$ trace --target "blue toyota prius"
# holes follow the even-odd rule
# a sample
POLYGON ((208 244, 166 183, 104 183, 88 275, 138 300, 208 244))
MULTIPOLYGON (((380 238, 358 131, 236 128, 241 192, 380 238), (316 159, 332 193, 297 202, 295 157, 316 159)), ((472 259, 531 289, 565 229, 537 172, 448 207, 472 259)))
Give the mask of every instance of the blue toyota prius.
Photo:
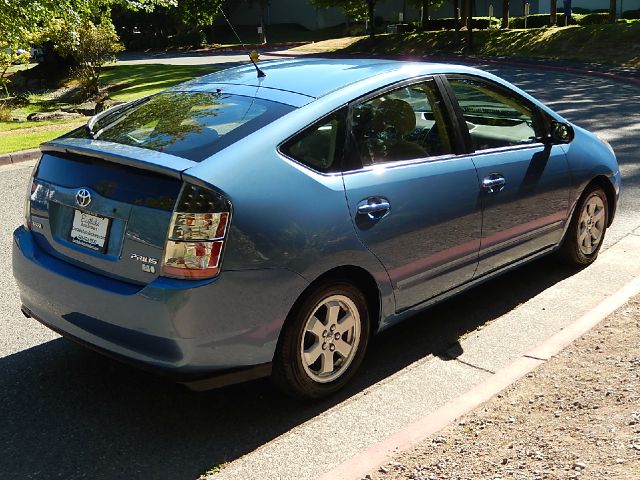
POLYGON ((20 290, 23 313, 71 339, 103 353, 163 373, 197 390, 268 375, 287 393, 312 398, 327 396, 346 384, 361 364, 371 335, 428 306, 533 259, 554 252, 560 260, 579 266, 594 262, 615 212, 621 184, 616 158, 608 143, 571 123, 506 81, 477 69, 450 65, 362 59, 296 59, 261 63, 264 77, 251 65, 221 71, 96 115, 87 125, 41 147, 43 152, 29 183, 24 222, 14 233, 13 271, 20 290))

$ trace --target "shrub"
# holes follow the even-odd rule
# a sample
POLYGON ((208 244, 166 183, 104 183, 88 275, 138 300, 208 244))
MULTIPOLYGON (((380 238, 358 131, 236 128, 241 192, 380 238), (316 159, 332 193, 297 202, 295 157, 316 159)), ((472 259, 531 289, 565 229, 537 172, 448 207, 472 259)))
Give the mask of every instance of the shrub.
POLYGON ((591 13, 585 15, 578 20, 578 25, 597 25, 609 23, 609 13, 591 13))
POLYGON ((194 29, 178 32, 172 39, 172 45, 178 47, 200 47, 206 43, 206 37, 204 33, 200 30, 194 29))
MULTIPOLYGON (((529 15, 527 21, 527 28, 541 28, 549 26, 550 20, 550 14, 536 14, 532 15, 529 15)), ((510 21, 510 28, 515 29, 521 29, 525 28, 524 17, 513 17, 510 21)), ((565 17, 564 13, 558 13, 556 22, 558 26, 565 26, 565 17)), ((576 25, 583 15, 572 15, 569 21, 568 25, 576 25)))
POLYGON ((640 19, 640 9, 636 9, 638 10, 628 10, 623 13, 622 18, 625 19, 640 19))
POLYGON ((10 107, 2 102, 0 102, 0 122, 8 122, 12 121, 13 117, 12 116, 12 111, 10 107))
POLYGON ((583 15, 587 14, 592 13, 592 10, 585 8, 577 7, 573 7, 572 9, 572 13, 575 14, 581 14, 583 15))
POLYGON ((75 74, 85 92, 90 95, 99 93, 99 78, 104 64, 111 61, 115 61, 115 54, 124 49, 119 43, 119 38, 111 26, 100 25, 96 26, 91 23, 87 23, 78 29, 78 39, 75 43, 75 48, 72 52, 72 56, 77 60, 78 65, 75 69, 75 74))
MULTIPOLYGON (((455 18, 436 18, 434 19, 430 19, 427 26, 427 30, 433 31, 434 30, 451 30, 455 29, 455 18)), ((500 19, 495 17, 475 17, 472 24, 472 28, 477 29, 487 29, 493 26, 498 27, 500 24, 500 19)))
POLYGON ((40 33, 40 41, 50 41, 55 45, 55 49, 62 57, 74 59, 76 64, 72 72, 87 95, 94 95, 99 93, 99 78, 104 64, 115 60, 115 54, 123 50, 123 46, 119 43, 119 38, 111 24, 104 24, 96 25, 91 22, 87 22, 80 24, 75 24, 58 19, 53 21, 40 33))
POLYGON ((161 49, 167 48, 170 44, 169 38, 164 35, 153 32, 143 32, 130 34, 123 36, 123 41, 128 51, 129 50, 138 50, 161 49))
POLYGON ((2 89, 7 98, 9 94, 8 86, 10 81, 8 71, 11 66, 15 64, 25 64, 29 62, 30 58, 29 52, 21 52, 16 45, 9 45, 9 43, 0 38, 0 89, 2 89))

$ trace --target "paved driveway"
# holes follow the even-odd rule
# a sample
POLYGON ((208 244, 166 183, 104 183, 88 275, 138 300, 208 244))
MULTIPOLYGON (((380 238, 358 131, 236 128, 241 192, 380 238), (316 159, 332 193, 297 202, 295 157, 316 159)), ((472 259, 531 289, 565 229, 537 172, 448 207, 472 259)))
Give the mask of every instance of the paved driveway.
MULTIPOLYGON (((285 478, 310 478, 324 467, 339 462, 342 453, 387 435, 434 405, 438 405, 491 374, 495 367, 450 360, 461 355, 459 341, 517 312, 517 305, 534 303, 543 293, 555 299, 554 316, 536 315, 513 343, 557 328, 572 312, 562 304, 575 305, 576 299, 557 294, 574 273, 545 258, 427 311, 376 339, 357 379, 336 398, 314 404, 303 404, 284 398, 265 380, 197 395, 71 344, 20 314, 18 295, 10 274, 11 230, 22 221, 23 196, 29 172, 26 164, 0 168, 0 188, 4 195, 0 207, 0 343, 0 470, 2 478, 193 479, 212 466, 233 460, 277 438, 259 454, 261 458, 239 474, 234 477, 274 478, 275 470, 285 478), (305 456, 306 471, 289 458, 277 445, 287 445, 305 456), (343 426, 353 422, 361 427, 355 439, 343 426)), ((570 119, 597 132, 610 141, 620 156, 625 190, 616 223, 607 236, 608 248, 640 225, 640 167, 636 157, 640 135, 640 89, 600 79, 522 69, 489 67, 538 97, 570 119)), ((468 349, 482 358, 483 342, 468 349)), ((618 269, 602 267, 614 281, 618 269)), ((484 356, 500 356, 495 345, 484 356)))

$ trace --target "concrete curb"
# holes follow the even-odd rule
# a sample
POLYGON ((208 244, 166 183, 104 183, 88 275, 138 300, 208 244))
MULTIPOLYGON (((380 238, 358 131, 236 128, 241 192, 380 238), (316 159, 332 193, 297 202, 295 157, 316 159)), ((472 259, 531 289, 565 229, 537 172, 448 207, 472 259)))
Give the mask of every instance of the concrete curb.
POLYGON ((7 165, 29 161, 36 160, 38 159, 41 153, 40 149, 31 149, 0 155, 0 166, 7 165))
POLYGON ((388 461, 401 452, 413 448, 463 415, 468 413, 488 401, 501 391, 537 368, 593 328, 606 317, 622 306, 631 298, 640 293, 640 277, 636 277, 612 295, 564 329, 549 338, 486 380, 464 394, 378 443, 362 451, 318 478, 318 480, 358 480, 388 461))
POLYGON ((488 63, 523 68, 535 69, 580 75, 585 75, 613 80, 629 84, 640 87, 640 78, 609 72, 600 71, 587 68, 580 68, 556 65, 546 65, 542 63, 530 63, 502 58, 480 57, 459 57, 428 55, 415 55, 407 56, 399 55, 395 56, 391 55, 360 54, 356 53, 351 54, 341 53, 315 53, 301 54, 281 52, 268 52, 269 56, 293 57, 304 56, 343 58, 352 58, 356 57, 390 59, 413 61, 428 61, 440 63, 468 63, 477 64, 488 63))

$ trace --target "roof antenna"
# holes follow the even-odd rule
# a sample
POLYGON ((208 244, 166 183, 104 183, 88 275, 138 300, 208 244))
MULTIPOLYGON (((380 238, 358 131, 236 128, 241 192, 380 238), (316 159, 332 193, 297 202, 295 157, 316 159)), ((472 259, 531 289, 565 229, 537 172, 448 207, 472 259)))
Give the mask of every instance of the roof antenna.
POLYGON ((259 68, 254 59, 252 54, 248 50, 245 45, 242 41, 235 29, 225 14, 221 4, 219 4, 219 9, 230 28, 237 39, 249 56, 251 62, 256 69, 258 78, 266 77, 266 74, 259 68))

